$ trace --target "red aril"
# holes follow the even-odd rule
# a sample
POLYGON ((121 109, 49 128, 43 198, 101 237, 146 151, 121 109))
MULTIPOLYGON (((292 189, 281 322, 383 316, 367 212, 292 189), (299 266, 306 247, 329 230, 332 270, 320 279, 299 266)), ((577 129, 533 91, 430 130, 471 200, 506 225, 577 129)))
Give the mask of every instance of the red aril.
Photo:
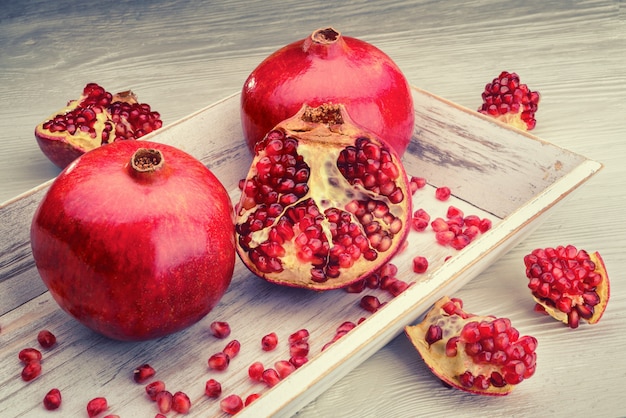
POLYGON ((32 380, 38 377, 41 373, 42 369, 41 362, 38 360, 31 360, 24 366, 21 373, 21 377, 23 381, 27 382, 32 380))
POLYGON ((59 389, 53 388, 46 394, 43 400, 44 407, 48 410, 55 410, 59 408, 61 404, 62 400, 61 393, 59 389))
POLYGON ((50 348, 56 344, 56 337, 53 333, 48 330, 43 329, 45 330, 42 330, 38 333, 37 338, 38 342, 42 348, 46 349, 50 348))
POLYGON ((223 339, 228 337, 230 335, 231 331, 230 325, 224 321, 213 321, 210 325, 210 329, 212 334, 217 338, 223 339))
POLYGON ((18 354, 18 357, 21 362, 25 364, 27 364, 33 361, 41 361, 42 357, 42 353, 38 350, 34 348, 30 347, 22 349, 18 354))
POLYGON ((235 263, 233 216, 229 195, 218 179, 197 159, 172 146, 143 141, 118 141, 85 154, 65 169, 53 182, 34 215, 31 228, 31 246, 36 265, 41 277, 55 299, 64 310, 88 327, 111 338, 122 340, 146 340, 170 334, 188 327, 203 318, 218 302, 230 283, 235 263))
POLYGON ((105 397, 97 397, 90 400, 87 405, 86 408, 88 416, 91 418, 95 417, 108 409, 108 403, 105 397))
POLYGON ((235 394, 231 394, 223 398, 220 402, 220 407, 223 412, 233 416, 243 409, 244 405, 243 401, 240 396, 235 394))
POLYGON ((96 83, 90 83, 85 86, 81 97, 76 100, 72 100, 63 108, 35 127, 35 136, 42 151, 52 162, 60 168, 64 168, 72 161, 84 153, 103 145, 120 140, 137 139, 161 127, 162 123, 159 113, 152 110, 148 104, 138 103, 137 98, 130 90, 114 94, 108 92, 96 83))
POLYGON ((216 380, 212 378, 205 383, 205 395, 210 398, 218 398, 221 396, 222 390, 221 384, 216 380))
POLYGON ((402 246, 410 229, 411 201, 406 173, 396 153, 380 139, 352 123, 343 105, 329 105, 312 108, 305 105, 298 114, 278 125, 259 143, 236 210, 237 251, 245 265, 255 274, 271 282, 283 285, 320 290, 340 288, 362 279, 388 262, 402 246))
POLYGON ((265 351, 271 351, 275 349, 278 343, 278 338, 276 334, 277 333, 272 332, 262 337, 261 342, 261 346, 264 352, 265 351))
POLYGON ((145 388, 146 393, 148 396, 152 401, 156 401, 157 394, 165 390, 166 387, 164 382, 160 380, 156 380, 146 385, 145 388))
POLYGON ((208 365, 211 370, 222 371, 227 369, 230 362, 230 357, 221 351, 210 356, 208 360, 208 365))
POLYGON ((190 412, 191 406, 191 401, 188 395, 182 391, 178 391, 173 394, 172 399, 172 410, 180 414, 186 414, 190 412))
POLYGON ((514 386, 531 377, 535 373, 537 340, 530 336, 521 336, 508 319, 491 316, 479 316, 464 311, 462 301, 456 298, 442 297, 419 324, 405 327, 405 332, 427 365, 435 375, 448 385, 469 392, 484 395, 506 395, 512 391, 514 386))
POLYGON ((171 392, 167 390, 164 390, 156 394, 155 402, 160 413, 166 414, 170 412, 172 408, 173 396, 171 392))
POLYGON ((243 85, 241 100, 241 117, 244 134, 251 150, 278 123, 296 113, 304 103, 314 107, 327 103, 343 103, 356 123, 388 141, 400 156, 405 152, 413 132, 414 114, 412 97, 409 84, 398 67, 384 52, 372 45, 358 39, 344 36, 332 28, 324 28, 315 31, 307 38, 294 42, 278 50, 269 56, 254 69, 243 85))
POLYGON ((139 383, 143 383, 154 376, 156 372, 154 368, 148 364, 143 364, 133 370, 133 378, 135 382, 139 383))

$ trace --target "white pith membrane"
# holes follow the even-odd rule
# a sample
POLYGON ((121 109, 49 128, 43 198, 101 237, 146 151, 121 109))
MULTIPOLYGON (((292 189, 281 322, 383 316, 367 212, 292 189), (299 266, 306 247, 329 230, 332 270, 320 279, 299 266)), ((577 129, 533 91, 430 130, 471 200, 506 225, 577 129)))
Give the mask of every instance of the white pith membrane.
POLYGON ((488 378, 493 371, 502 374, 503 366, 484 362, 477 364, 472 357, 465 353, 466 343, 460 340, 456 344, 456 356, 449 356, 446 352, 446 345, 452 337, 459 336, 465 325, 471 322, 492 321, 497 319, 492 316, 480 316, 467 313, 465 318, 456 314, 449 315, 442 307, 452 300, 446 296, 437 301, 420 324, 405 327, 405 332, 431 371, 444 382, 450 386, 472 393, 495 396, 501 396, 506 395, 512 391, 515 385, 504 382, 504 386, 495 386, 490 384, 487 389, 481 389, 474 386, 468 387, 461 382, 460 376, 468 371, 474 376, 482 375, 488 378), (432 344, 428 343, 426 336, 431 325, 438 325, 442 330, 442 338, 432 344))
MULTIPOLYGON (((237 249, 245 264, 256 274, 274 283, 320 290, 342 287, 359 279, 379 268, 393 256, 404 240, 408 231, 411 200, 406 194, 409 189, 406 176, 402 169, 393 182, 400 186, 405 195, 400 203, 392 203, 388 197, 367 189, 362 184, 351 184, 341 172, 337 163, 340 154, 346 147, 355 145, 355 130, 351 124, 332 124, 298 121, 291 118, 282 130, 288 138, 298 139, 306 135, 306 140, 298 140, 297 154, 303 157, 309 172, 307 184, 312 186, 293 204, 285 205, 270 225, 245 235, 250 239, 243 247, 238 238, 237 249), (320 263, 318 255, 316 263, 302 256, 302 241, 298 237, 305 233, 298 222, 293 223, 294 238, 281 244, 286 255, 274 257, 280 264, 280 271, 262 271, 251 259, 250 253, 254 250, 263 251, 260 246, 270 240, 270 232, 282 218, 289 218, 288 211, 312 201, 321 215, 319 223, 329 247, 320 263), (331 222, 324 212, 333 208, 339 209, 342 216, 349 218, 351 224, 357 225, 361 236, 368 237, 368 248, 377 248, 375 259, 366 260, 362 253, 337 270, 337 274, 321 282, 312 279, 312 271, 316 266, 323 269, 329 265, 329 255, 335 245, 331 231, 331 222), (372 222, 378 222, 382 236, 388 235, 392 238, 389 246, 371 241, 354 212, 360 201, 377 202, 379 210, 372 212, 372 222)), ((238 227, 251 221, 259 208, 251 197, 246 196, 245 184, 237 211, 236 223, 238 227)), ((267 155, 266 149, 260 149, 257 153, 246 178, 246 184, 258 175, 257 162, 267 155)), ((383 148, 389 149, 370 135, 358 135, 383 148)), ((397 168, 400 164, 393 154, 393 162, 397 168)))

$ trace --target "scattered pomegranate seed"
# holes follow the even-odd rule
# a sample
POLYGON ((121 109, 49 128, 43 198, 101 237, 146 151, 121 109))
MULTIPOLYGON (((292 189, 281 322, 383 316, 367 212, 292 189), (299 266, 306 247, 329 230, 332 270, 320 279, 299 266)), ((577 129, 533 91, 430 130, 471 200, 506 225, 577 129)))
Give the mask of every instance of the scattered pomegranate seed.
POLYGON ((244 405, 243 401, 239 395, 232 394, 227 396, 220 401, 220 407, 223 412, 231 415, 235 415, 243 409, 244 405))
POLYGON ((416 273, 421 274, 427 271, 429 263, 425 256, 417 256, 413 258, 413 271, 416 273))
POLYGON ((411 221, 412 228, 417 231, 421 232, 425 230, 429 224, 430 220, 430 215, 422 208, 418 208, 413 214, 411 221))
POLYGON ((296 356, 300 357, 304 357, 308 356, 309 352, 309 346, 308 342, 304 341, 299 341, 290 345, 289 352, 290 352, 290 356, 294 357, 296 356))
POLYGON ((412 195, 417 190, 422 188, 425 187, 426 183, 426 179, 421 177, 416 177, 414 176, 410 178, 409 184, 411 191, 412 195))
POLYGON ((278 343, 278 338, 276 334, 277 333, 271 332, 273 333, 268 334, 263 337, 262 336, 261 345, 263 350, 266 351, 270 351, 276 348, 276 347, 278 343))
POLYGON ((38 334, 37 339, 39 343, 42 348, 46 349, 50 348, 55 345, 56 341, 56 337, 53 333, 48 330, 44 329, 45 330, 41 330, 38 334))
POLYGON ((133 370, 133 378, 135 382, 139 383, 143 383, 154 376, 156 373, 155 369, 148 364, 143 364, 133 370))
POLYGON ((186 393, 178 391, 172 396, 172 405, 171 409, 175 412, 182 414, 187 414, 191 407, 191 403, 190 399, 186 393))
POLYGON ((149 398, 153 401, 155 401, 158 393, 165 390, 165 383, 162 381, 158 380, 148 384, 145 386, 145 390, 149 398))
POLYGON ((304 356, 292 356, 289 360, 289 362, 293 364, 296 369, 300 368, 303 365, 308 362, 308 357, 304 356))
POLYGON ((246 397, 244 405, 247 406, 251 403, 257 399, 261 396, 259 393, 252 393, 246 397))
POLYGON ((307 341, 309 337, 309 331, 306 329, 300 329, 294 333, 289 336, 288 340, 289 344, 292 344, 296 342, 303 341, 307 341))
POLYGON ((30 348, 25 348, 21 350, 18 354, 18 357, 23 364, 27 364, 33 361, 35 361, 40 362, 42 358, 42 353, 38 350, 34 348, 28 347, 30 348))
POLYGON ((155 400, 160 413, 166 414, 170 412, 172 408, 173 397, 172 393, 166 390, 163 390, 157 394, 155 400))
POLYGON ((228 322, 220 321, 215 321, 210 324, 210 329, 213 335, 217 338, 222 339, 226 338, 230 335, 231 331, 230 326, 228 322))
POLYGON ((285 360, 280 360, 276 362, 275 361, 274 367, 276 370, 281 379, 285 379, 288 376, 294 371, 296 370, 296 368, 294 364, 289 361, 285 360))
POLYGON ((222 389, 221 384, 216 380, 212 378, 208 380, 207 381, 205 385, 205 395, 210 398, 219 398, 220 395, 221 397, 222 389))
POLYGON ((435 192, 435 198, 441 201, 447 201, 451 194, 451 192, 450 188, 446 186, 441 186, 443 187, 438 187, 435 192))
POLYGON ((48 410, 55 410, 59 408, 61 404, 62 400, 61 393, 59 389, 53 388, 46 394, 43 400, 44 407, 48 410))
POLYGON ((279 383, 281 379, 280 376, 276 370, 272 368, 271 368, 264 370, 262 374, 262 381, 266 383, 269 387, 272 387, 279 383))
POLYGON ((241 345, 239 341, 237 340, 231 340, 225 347, 223 351, 224 355, 225 354, 231 359, 233 358, 239 353, 241 345))
POLYGON ((359 304, 361 308, 365 309, 365 310, 373 313, 377 311, 381 306, 381 302, 380 301, 376 296, 370 295, 366 295, 361 298, 361 299, 359 304))
POLYGON ((212 355, 208 360, 208 365, 210 369, 218 371, 222 371, 227 369, 230 361, 230 357, 223 352, 219 352, 212 355))
POLYGON ((108 403, 105 397, 97 397, 92 399, 88 403, 86 407, 87 413, 90 418, 95 417, 108 409, 108 403))
POLYGON ((258 361, 253 363, 249 366, 248 373, 249 377, 254 381, 261 381, 263 372, 265 369, 262 363, 258 361))
POLYGON ((388 288, 388 291, 391 295, 395 297, 399 295, 407 289, 409 285, 407 282, 397 279, 399 280, 395 280, 388 288))
POLYGON ((38 377, 41 373, 42 368, 39 360, 32 360, 23 367, 21 374, 21 379, 27 382, 32 380, 38 377))

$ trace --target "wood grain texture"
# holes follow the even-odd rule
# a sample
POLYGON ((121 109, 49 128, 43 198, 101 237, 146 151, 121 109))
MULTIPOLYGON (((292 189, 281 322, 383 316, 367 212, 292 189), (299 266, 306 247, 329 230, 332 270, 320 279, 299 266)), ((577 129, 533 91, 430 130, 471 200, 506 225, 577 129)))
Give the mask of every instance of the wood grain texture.
MULTIPOLYGON (((113 91, 130 88, 161 112, 168 124, 238 91, 248 73, 270 52, 323 26, 332 25, 346 34, 368 40, 387 52, 399 65, 412 84, 474 110, 478 106, 483 85, 504 69, 518 72, 524 82, 543 93, 535 135, 604 164, 605 168, 552 212, 542 226, 455 294, 463 298, 471 311, 508 316, 523 331, 539 338, 539 367, 536 375, 505 399, 486 399, 444 390, 428 372, 404 337, 400 335, 300 411, 298 416, 438 416, 454 412, 454 416, 576 416, 584 414, 609 417, 626 415, 623 389, 626 361, 619 354, 626 341, 626 288, 619 276, 626 268, 626 214, 626 169, 623 163, 626 152, 626 42, 625 1, 480 1, 439 2, 425 1, 378 2, 352 1, 330 6, 312 2, 235 1, 222 5, 199 1, 117 1, 105 8, 81 7, 64 0, 55 2, 33 1, 4 3, 0 15, 0 99, 0 203, 54 177, 58 172, 39 152, 31 131, 38 122, 78 93, 86 81, 98 81, 113 91), (534 247, 569 243, 602 253, 613 279, 612 300, 600 324, 571 331, 532 313, 532 304, 526 292, 521 257, 534 247)), ((44 295, 34 299, 36 307, 25 316, 33 328, 45 325, 41 320, 56 309, 44 295)), ((26 331, 6 347, 6 334, 19 331, 0 325, 2 346, 13 349, 33 341, 26 331)), ((41 289, 32 288, 29 293, 2 291, 2 301, 35 297, 41 289)), ((68 334, 73 332, 65 316, 53 313, 51 324, 68 334)), ((86 351, 68 371, 92 375, 80 365, 94 358, 86 351)), ((14 365, 2 363, 0 376, 17 378, 14 365)), ((60 368, 77 360, 59 355, 50 362, 60 368)), ((42 395, 32 385, 19 394, 38 400, 42 395)), ((93 339, 96 349, 116 351, 109 343, 93 339)), ((134 367, 135 364, 99 364, 102 369, 134 367)), ((88 378, 84 380, 85 391, 93 388, 88 378)), ((171 382, 173 386, 185 384, 182 378, 171 382)), ((173 349, 170 342, 158 354, 173 349)), ((0 405, 8 400, 1 390, 0 405)), ((87 332, 75 337, 93 338, 87 332)), ((140 354, 142 346, 131 349, 140 354)))

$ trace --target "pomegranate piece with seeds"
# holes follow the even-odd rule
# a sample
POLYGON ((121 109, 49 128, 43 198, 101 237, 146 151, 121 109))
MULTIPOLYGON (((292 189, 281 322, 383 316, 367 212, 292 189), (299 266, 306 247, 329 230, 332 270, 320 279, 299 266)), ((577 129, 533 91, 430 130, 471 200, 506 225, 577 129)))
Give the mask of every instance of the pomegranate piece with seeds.
POLYGON ((105 144, 120 140, 137 139, 161 127, 162 123, 159 113, 152 110, 148 104, 138 103, 136 95, 130 90, 114 94, 110 93, 96 83, 89 83, 84 87, 81 97, 76 100, 72 100, 63 108, 35 127, 35 136, 42 151, 52 162, 60 168, 64 168, 72 161, 84 153, 105 144))
POLYGON ((581 320, 594 324, 600 320, 607 306, 610 295, 610 284, 608 275, 602 258, 598 252, 589 253, 572 245, 567 245, 554 248, 536 249, 524 257, 524 262, 526 269, 526 274, 529 280, 528 285, 537 304, 537 310, 545 313, 573 328, 577 328, 581 320))
POLYGON ((479 112, 493 117, 505 123, 523 130, 532 130, 536 124, 535 114, 537 111, 540 98, 540 94, 536 91, 531 91, 526 84, 522 84, 518 75, 514 73, 503 71, 498 77, 494 78, 492 82, 487 84, 482 94, 483 103, 478 110, 479 112))
POLYGON ((273 283, 317 290, 338 289, 363 278, 383 265, 402 247, 410 228, 411 206, 410 190, 406 173, 395 151, 382 140, 352 123, 343 105, 325 104, 314 109, 304 105, 299 113, 279 124, 256 145, 254 158, 245 182, 236 212, 237 251, 244 264, 255 274, 273 283))
POLYGON ((537 340, 531 336, 520 336, 518 330, 512 327, 509 319, 475 315, 464 311, 461 299, 442 297, 431 309, 420 324, 405 327, 406 334, 433 373, 449 386, 476 394, 501 396, 510 393, 516 385, 531 377, 535 373, 537 340))

